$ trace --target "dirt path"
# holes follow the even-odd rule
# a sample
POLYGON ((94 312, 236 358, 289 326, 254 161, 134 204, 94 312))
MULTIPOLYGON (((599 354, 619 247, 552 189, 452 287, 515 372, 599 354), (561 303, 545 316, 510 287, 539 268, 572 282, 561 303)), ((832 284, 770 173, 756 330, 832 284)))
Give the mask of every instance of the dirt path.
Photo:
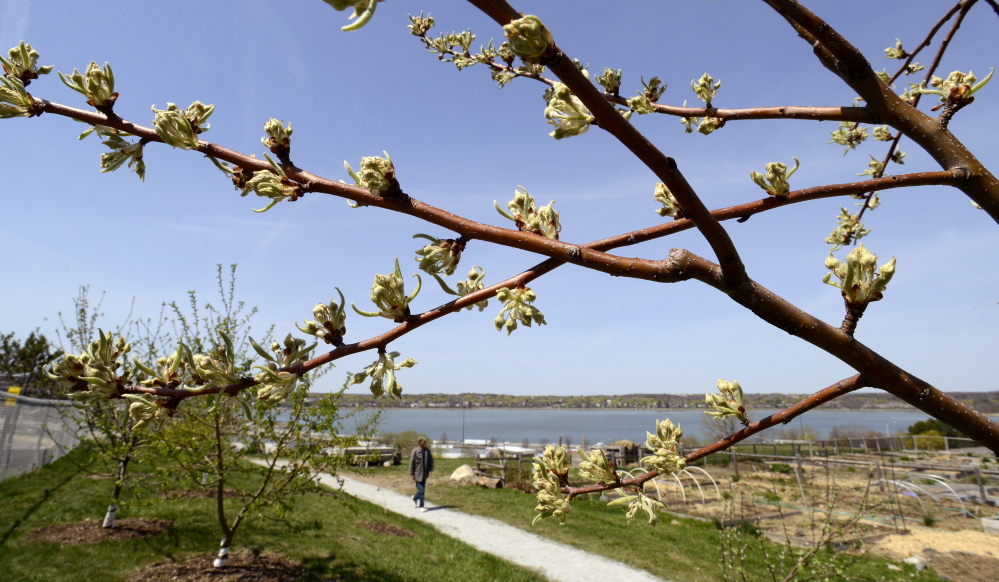
MULTIPOLYGON (((550 580, 562 582, 605 582, 609 580, 627 580, 631 582, 665 582, 647 572, 532 534, 490 518, 469 515, 450 508, 427 504, 428 512, 417 512, 410 497, 372 484, 341 476, 343 480, 343 492, 395 512, 430 524, 443 533, 469 544, 477 549, 538 572, 550 580)), ((336 479, 328 475, 323 475, 320 482, 334 489, 339 488, 336 479)))

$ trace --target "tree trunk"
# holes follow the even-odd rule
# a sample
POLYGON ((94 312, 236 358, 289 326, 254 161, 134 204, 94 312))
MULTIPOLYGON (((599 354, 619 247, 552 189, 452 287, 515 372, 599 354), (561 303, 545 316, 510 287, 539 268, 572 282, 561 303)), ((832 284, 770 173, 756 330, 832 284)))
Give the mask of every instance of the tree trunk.
POLYGON ((495 489, 503 487, 503 480, 495 478, 488 477, 482 476, 484 477, 479 477, 476 481, 476 485, 488 488, 495 489))
POLYGON ((222 445, 221 415, 216 411, 214 420, 217 474, 216 497, 216 506, 219 523, 224 535, 221 541, 219 551, 213 563, 214 568, 220 568, 226 565, 228 558, 229 550, 234 534, 234 530, 230 528, 225 514, 224 493, 226 470, 222 445))
POLYGON ((221 540, 219 551, 213 563, 213 567, 218 568, 226 567, 232 537, 231 533, 221 540))
POLYGON ((118 473, 112 497, 112 501, 107 510, 102 527, 106 529, 114 528, 119 498, 124 485, 124 481, 130 459, 130 455, 126 455, 123 459, 119 460, 118 467, 118 473))

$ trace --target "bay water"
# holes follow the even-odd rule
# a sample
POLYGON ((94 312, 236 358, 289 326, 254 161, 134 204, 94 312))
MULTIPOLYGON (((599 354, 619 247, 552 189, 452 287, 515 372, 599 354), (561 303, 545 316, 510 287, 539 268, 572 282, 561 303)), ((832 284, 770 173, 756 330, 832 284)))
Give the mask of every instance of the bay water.
MULTIPOLYGON (((417 408, 413 409, 384 409, 378 428, 381 433, 415 431, 439 441, 445 433, 450 442, 468 439, 487 440, 495 438, 497 442, 519 443, 526 439, 537 444, 544 439, 554 444, 561 437, 579 445, 584 437, 588 443, 610 443, 623 439, 644 443, 647 431, 654 431, 656 421, 668 418, 682 426, 685 434, 702 440, 706 438, 704 422, 714 421, 702 409, 654 410, 530 409, 508 409, 458 408, 436 409, 417 408)), ((809 429, 820 438, 826 438, 834 427, 844 427, 856 431, 874 431, 880 434, 906 432, 906 427, 931 417, 919 411, 891 410, 865 411, 827 410, 820 409, 807 412, 784 426, 780 425, 762 433, 765 439, 779 438, 780 428, 809 429)), ((749 410, 750 420, 758 420, 775 413, 775 410, 749 410)), ((990 417, 999 422, 999 415, 990 417)))

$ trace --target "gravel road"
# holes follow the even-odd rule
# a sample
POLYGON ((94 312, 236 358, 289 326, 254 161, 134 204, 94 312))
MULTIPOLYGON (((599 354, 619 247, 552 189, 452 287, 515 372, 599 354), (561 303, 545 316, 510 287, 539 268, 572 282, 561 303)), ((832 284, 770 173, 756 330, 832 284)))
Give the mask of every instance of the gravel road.
MULTIPOLYGON (((448 508, 427 504, 428 512, 417 512, 410 497, 367 483, 341 476, 343 480, 343 492, 395 512, 430 524, 443 533, 460 540, 480 550, 540 573, 550 580, 561 582, 605 582, 609 580, 627 580, 631 582, 667 582, 644 571, 633 568, 622 563, 543 538, 493 519, 470 515, 448 508)), ((323 475, 320 482, 336 490, 339 485, 333 476, 323 475)))

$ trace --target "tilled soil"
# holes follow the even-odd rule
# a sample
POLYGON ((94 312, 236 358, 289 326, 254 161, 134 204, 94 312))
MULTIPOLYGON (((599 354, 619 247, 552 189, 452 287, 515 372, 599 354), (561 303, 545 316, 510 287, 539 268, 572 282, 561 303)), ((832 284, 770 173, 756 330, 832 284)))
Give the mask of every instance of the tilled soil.
POLYGON ((999 559, 984 557, 978 555, 955 552, 953 553, 931 555, 927 556, 929 565, 940 575, 953 582, 995 582, 999 577, 999 559))
POLYGON ((230 555, 227 565, 221 569, 212 567, 214 557, 197 557, 188 559, 185 563, 161 562, 145 568, 137 572, 130 578, 128 582, 196 582, 201 581, 224 582, 293 582, 302 575, 303 569, 300 563, 277 555, 265 554, 255 556, 248 552, 237 552, 230 555))
POLYGON ((921 556, 939 574, 954 582, 996 582, 999 578, 999 537, 979 531, 970 530, 958 531, 945 531, 922 529, 915 529, 906 535, 891 535, 877 542, 874 550, 899 560, 912 556, 921 556))
POLYGON ((167 520, 144 518, 125 518, 116 521, 114 528, 108 529, 102 528, 102 521, 92 520, 55 526, 47 526, 38 528, 27 534, 26 539, 33 541, 52 542, 67 545, 76 545, 97 543, 106 540, 126 540, 148 538, 168 530, 172 522, 167 520))

